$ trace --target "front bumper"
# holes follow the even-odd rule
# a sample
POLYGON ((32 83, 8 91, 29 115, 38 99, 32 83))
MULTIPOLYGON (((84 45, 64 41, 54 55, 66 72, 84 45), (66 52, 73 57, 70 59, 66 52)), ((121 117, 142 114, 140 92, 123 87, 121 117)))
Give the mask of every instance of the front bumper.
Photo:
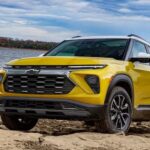
POLYGON ((102 105, 82 104, 84 103, 75 102, 70 100, 62 99, 51 99, 43 98, 45 99, 37 98, 25 98, 19 97, 21 98, 15 97, 1 97, 0 100, 0 113, 2 114, 4 113, 10 115, 19 115, 40 118, 58 119, 75 120, 96 120, 103 119, 104 114, 104 110, 106 106, 102 105))

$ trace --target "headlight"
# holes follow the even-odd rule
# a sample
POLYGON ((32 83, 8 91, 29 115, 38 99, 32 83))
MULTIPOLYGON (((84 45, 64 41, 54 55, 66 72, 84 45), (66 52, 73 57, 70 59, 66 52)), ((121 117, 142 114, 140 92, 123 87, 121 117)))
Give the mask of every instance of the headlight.
POLYGON ((4 64, 3 69, 11 69, 14 68, 10 65, 5 65, 4 64))
POLYGON ((86 81, 95 94, 98 94, 100 91, 100 83, 99 78, 95 75, 87 75, 85 78, 86 81))
POLYGON ((104 64, 100 65, 83 65, 79 66, 81 65, 68 66, 68 68, 73 69, 101 69, 106 67, 108 65, 102 65, 104 64))

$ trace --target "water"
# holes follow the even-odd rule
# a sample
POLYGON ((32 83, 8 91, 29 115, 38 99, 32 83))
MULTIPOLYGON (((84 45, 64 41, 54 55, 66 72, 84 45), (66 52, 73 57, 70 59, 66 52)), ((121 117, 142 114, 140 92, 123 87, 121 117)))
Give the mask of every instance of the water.
POLYGON ((19 58, 28 57, 32 57, 37 56, 46 52, 47 51, 32 50, 26 50, 18 49, 4 48, 0 48, 0 67, 4 66, 3 65, 11 60, 13 60, 19 58))

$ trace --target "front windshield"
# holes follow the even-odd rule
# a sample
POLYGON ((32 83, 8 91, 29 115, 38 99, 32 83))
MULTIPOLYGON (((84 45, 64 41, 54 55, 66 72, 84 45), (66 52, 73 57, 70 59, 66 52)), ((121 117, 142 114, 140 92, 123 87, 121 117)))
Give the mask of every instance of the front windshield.
POLYGON ((55 48, 50 52, 47 53, 46 56, 74 56, 91 57, 106 57, 118 59, 120 60, 123 59, 127 45, 128 40, 126 39, 81 39, 79 40, 71 40, 62 42, 62 43, 55 48))

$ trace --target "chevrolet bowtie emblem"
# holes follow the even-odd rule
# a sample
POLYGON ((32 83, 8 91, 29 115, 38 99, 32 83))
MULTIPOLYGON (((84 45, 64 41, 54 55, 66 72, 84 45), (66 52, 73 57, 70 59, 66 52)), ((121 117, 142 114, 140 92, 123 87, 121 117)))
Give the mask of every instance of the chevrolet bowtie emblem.
POLYGON ((34 75, 39 73, 40 71, 41 70, 33 69, 29 69, 31 70, 27 70, 26 73, 27 74, 34 75))

